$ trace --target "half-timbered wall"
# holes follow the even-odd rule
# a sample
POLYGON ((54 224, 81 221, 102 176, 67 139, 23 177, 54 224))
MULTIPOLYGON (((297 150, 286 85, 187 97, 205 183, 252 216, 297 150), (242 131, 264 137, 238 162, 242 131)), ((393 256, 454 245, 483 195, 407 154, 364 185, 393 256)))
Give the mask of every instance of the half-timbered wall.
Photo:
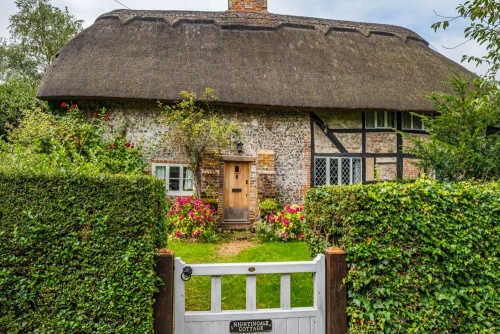
MULTIPOLYGON (((371 112, 352 111, 312 112, 313 141, 312 145, 315 164, 310 172, 313 185, 315 181, 320 184, 325 181, 324 174, 335 173, 342 168, 343 163, 348 164, 348 159, 358 158, 362 159, 362 182, 367 183, 379 181, 402 179, 415 179, 423 172, 413 164, 417 161, 410 155, 404 153, 404 147, 409 144, 404 141, 402 137, 394 131, 392 126, 385 128, 367 128, 364 117, 371 112), (328 169, 324 167, 326 158, 330 159, 328 169), (321 174, 318 180, 316 173, 321 174)), ((393 113, 390 118, 394 120, 394 128, 402 130, 402 113, 393 113)), ((425 136, 425 131, 412 130, 408 131, 416 136, 425 136)), ((341 173, 337 179, 332 176, 328 177, 343 184, 341 173)), ((379 112, 380 116, 385 112, 379 112)), ((357 178, 351 177, 351 181, 357 178)))
MULTIPOLYGON (((228 161, 242 161, 250 163, 250 220, 258 217, 258 205, 260 200, 271 197, 285 203, 301 203, 307 190, 315 183, 315 163, 328 164, 330 168, 347 168, 361 165, 361 177, 353 172, 349 180, 360 180, 365 183, 378 181, 418 177, 421 171, 413 165, 414 157, 403 154, 403 147, 409 144, 391 129, 370 129, 365 126, 365 112, 336 110, 317 112, 311 112, 225 107, 221 112, 221 116, 236 119, 241 126, 243 151, 239 154, 235 147, 228 148, 216 155, 210 154, 205 157, 203 163, 203 190, 209 186, 222 193, 224 163, 228 161)), ((128 128, 127 136, 130 141, 153 147, 155 154, 152 161, 164 163, 182 163, 186 161, 179 149, 168 143, 165 138, 168 129, 157 120, 160 115, 156 102, 113 102, 106 105, 114 126, 124 123, 128 128)), ((101 106, 86 102, 79 105, 84 110, 98 110, 101 106)), ((402 119, 400 113, 395 113, 394 123, 401 130, 402 119)), ((425 131, 410 131, 417 135, 424 135, 425 131)))

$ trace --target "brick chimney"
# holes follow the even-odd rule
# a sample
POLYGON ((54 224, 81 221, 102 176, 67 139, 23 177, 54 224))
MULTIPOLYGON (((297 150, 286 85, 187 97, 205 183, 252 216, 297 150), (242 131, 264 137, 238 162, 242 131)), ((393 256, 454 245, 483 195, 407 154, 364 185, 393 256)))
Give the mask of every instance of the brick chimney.
POLYGON ((232 11, 257 12, 267 12, 267 0, 229 0, 229 10, 232 11))

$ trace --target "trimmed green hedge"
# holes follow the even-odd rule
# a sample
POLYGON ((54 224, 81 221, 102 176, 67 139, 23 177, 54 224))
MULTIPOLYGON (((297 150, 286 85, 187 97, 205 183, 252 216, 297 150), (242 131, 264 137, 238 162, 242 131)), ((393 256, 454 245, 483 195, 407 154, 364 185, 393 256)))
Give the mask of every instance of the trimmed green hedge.
POLYGON ((349 269, 347 277, 349 329, 351 333, 499 333, 500 327, 500 183, 443 183, 421 178, 414 183, 385 183, 367 186, 336 186, 311 189, 306 196, 305 211, 309 228, 309 246, 312 254, 320 253, 324 247, 336 243, 346 250, 349 269))
POLYGON ((30 176, 13 173, 0 174, 0 333, 153 333, 153 296, 157 289, 158 280, 154 270, 155 250, 166 245, 164 184, 159 180, 150 177, 54 175, 50 176, 36 175, 30 176))

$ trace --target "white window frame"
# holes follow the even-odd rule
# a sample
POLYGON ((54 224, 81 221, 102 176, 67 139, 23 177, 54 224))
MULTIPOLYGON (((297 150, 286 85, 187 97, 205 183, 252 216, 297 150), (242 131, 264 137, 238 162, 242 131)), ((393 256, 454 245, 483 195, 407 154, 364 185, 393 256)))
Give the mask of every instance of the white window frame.
POLYGON ((326 159, 326 166, 325 185, 332 185, 330 177, 330 168, 332 160, 337 160, 337 183, 333 184, 357 184, 362 183, 363 177, 363 159, 359 157, 336 157, 320 156, 316 156, 314 162, 314 186, 318 186, 317 183, 317 175, 316 177, 317 170, 316 163, 317 159, 326 159), (342 183, 342 160, 349 160, 349 183, 342 183), (353 163, 353 159, 359 160, 359 182, 353 183, 354 176, 353 163))
POLYGON ((165 185, 167 195, 176 196, 191 196, 194 191, 194 176, 191 171, 192 178, 191 179, 193 187, 193 190, 169 190, 170 178, 170 167, 179 167, 179 189, 184 185, 184 170, 189 169, 188 165, 184 164, 174 163, 152 163, 152 175, 157 177, 156 172, 157 167, 166 167, 165 173, 165 177, 159 177, 165 181, 166 187, 165 185))
POLYGON ((366 112, 365 115, 365 128, 368 129, 388 129, 393 128, 395 127, 396 117, 396 113, 391 111, 376 111, 374 112, 366 112), (374 120, 373 127, 369 127, 367 124, 366 116, 368 113, 373 114, 374 120), (384 113, 384 124, 380 126, 377 121, 378 117, 377 118, 377 113, 384 113), (389 125, 388 123, 389 113, 391 113, 392 114, 393 124, 389 125))
POLYGON ((402 118, 402 130, 415 130, 426 131, 425 125, 423 121, 422 119, 421 121, 422 127, 420 128, 415 128, 414 123, 414 118, 420 117, 412 113, 403 113, 402 118), (409 116, 410 118, 410 128, 404 126, 404 122, 403 118, 406 116, 409 116))

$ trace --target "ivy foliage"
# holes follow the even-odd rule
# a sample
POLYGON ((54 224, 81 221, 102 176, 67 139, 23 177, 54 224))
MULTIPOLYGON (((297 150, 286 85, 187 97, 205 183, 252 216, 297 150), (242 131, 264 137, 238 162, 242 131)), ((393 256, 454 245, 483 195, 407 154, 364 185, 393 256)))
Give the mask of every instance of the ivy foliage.
POLYGON ((338 244, 347 251, 348 275, 346 282, 348 290, 348 315, 350 323, 349 333, 498 333, 500 329, 500 206, 500 182, 484 183, 445 183, 421 178, 414 183, 384 183, 374 185, 332 186, 311 189, 306 196, 305 211, 307 219, 309 248, 312 254, 320 253, 326 245, 338 244))
POLYGON ((22 174, 14 171, 0 172, 0 333, 153 333, 153 296, 157 289, 158 279, 154 271, 155 251, 166 245, 164 184, 155 178, 142 176, 119 176, 60 174, 48 175, 22 174))

